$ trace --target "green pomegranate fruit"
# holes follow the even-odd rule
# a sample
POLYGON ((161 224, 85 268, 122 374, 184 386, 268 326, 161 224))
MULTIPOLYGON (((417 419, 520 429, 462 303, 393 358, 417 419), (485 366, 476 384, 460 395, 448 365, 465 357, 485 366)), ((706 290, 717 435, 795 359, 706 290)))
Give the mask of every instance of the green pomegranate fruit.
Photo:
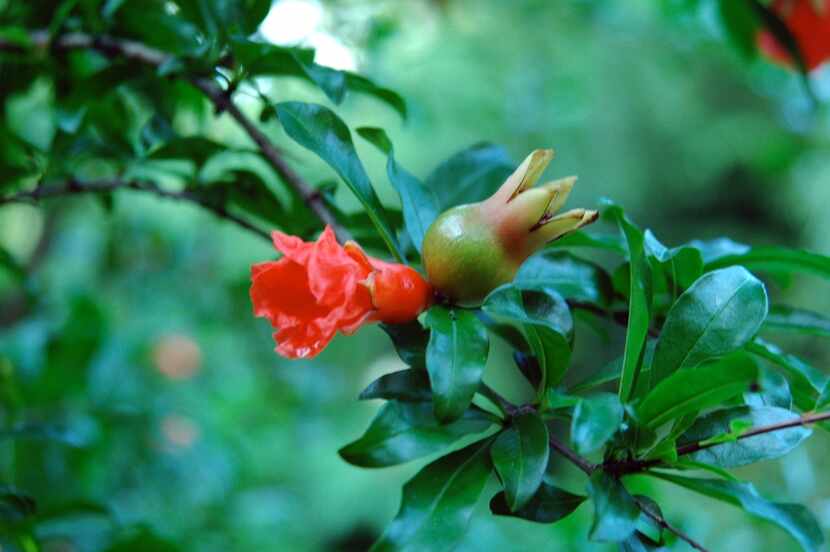
POLYGON ((596 220, 598 216, 596 210, 574 209, 558 215, 554 215, 563 205, 575 182, 576 177, 569 177, 534 188, 533 186, 552 158, 554 151, 547 149, 533 151, 519 167, 491 197, 481 202, 457 206, 443 213, 431 224, 424 238, 423 259, 430 283, 439 293, 452 302, 463 305, 477 305, 487 294, 498 286, 512 281, 522 263, 531 255, 547 243, 596 220))

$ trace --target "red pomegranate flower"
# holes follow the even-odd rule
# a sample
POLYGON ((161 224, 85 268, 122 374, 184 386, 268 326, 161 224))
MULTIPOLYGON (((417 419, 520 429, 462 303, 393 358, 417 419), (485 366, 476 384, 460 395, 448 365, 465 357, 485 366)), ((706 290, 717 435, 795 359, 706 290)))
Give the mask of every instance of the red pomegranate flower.
MULTIPOLYGON (((830 58, 830 0, 775 0, 772 5, 772 9, 786 24, 798 43, 808 71, 812 71, 817 68, 830 58)), ((763 31, 758 34, 758 45, 763 53, 773 60, 789 66, 793 63, 786 48, 768 31, 763 31)))
POLYGON ((268 318, 275 330, 276 352, 287 358, 312 358, 323 350, 338 330, 348 335, 356 331, 362 324, 371 322, 402 323, 415 319, 432 301, 432 288, 416 271, 405 265, 389 263, 367 256, 359 245, 351 241, 342 246, 337 242, 333 231, 328 225, 317 241, 312 243, 275 231, 272 235, 274 247, 284 255, 279 261, 265 262, 251 266, 252 283, 250 293, 255 316, 268 318))

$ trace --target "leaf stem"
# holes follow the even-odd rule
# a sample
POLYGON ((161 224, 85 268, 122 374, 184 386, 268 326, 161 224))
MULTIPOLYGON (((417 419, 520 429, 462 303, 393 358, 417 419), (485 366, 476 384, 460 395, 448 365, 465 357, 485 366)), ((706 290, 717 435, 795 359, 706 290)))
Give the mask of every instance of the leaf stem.
POLYGON ((677 536, 679 538, 683 540, 693 548, 701 552, 708 552, 707 549, 679 529, 676 528, 671 525, 660 515, 652 510, 640 500, 635 497, 632 497, 639 508, 646 516, 650 518, 661 527, 677 536))

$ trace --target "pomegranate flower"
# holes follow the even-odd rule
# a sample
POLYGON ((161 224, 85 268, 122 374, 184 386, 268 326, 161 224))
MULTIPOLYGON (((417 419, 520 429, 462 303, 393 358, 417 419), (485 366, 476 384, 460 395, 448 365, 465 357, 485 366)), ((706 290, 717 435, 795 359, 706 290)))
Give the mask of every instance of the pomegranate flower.
POLYGON ((432 288, 414 269, 404 265, 386 262, 367 256, 358 244, 351 241, 342 246, 336 240, 333 230, 328 225, 317 241, 312 243, 277 231, 272 233, 274 247, 284 255, 281 259, 257 264, 251 267, 252 282, 250 292, 255 316, 267 318, 275 329, 276 352, 287 358, 312 358, 324 349, 338 331, 348 335, 356 331, 362 324, 371 322, 402 323, 415 319, 432 301, 432 288))
MULTIPOLYGON (((775 0, 770 7, 784 21, 798 43, 804 59, 807 70, 811 71, 817 68, 830 58, 830 0, 775 0)), ((786 48, 768 31, 761 31, 757 38, 759 47, 764 54, 773 60, 786 65, 792 65, 792 60, 786 48)))

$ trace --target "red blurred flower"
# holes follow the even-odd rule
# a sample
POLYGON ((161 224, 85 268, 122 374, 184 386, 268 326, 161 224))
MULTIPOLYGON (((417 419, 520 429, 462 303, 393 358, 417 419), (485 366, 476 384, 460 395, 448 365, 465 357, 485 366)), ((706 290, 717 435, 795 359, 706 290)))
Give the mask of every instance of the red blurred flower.
POLYGON ((275 330, 276 352, 288 358, 311 358, 323 350, 338 330, 347 335, 356 331, 362 324, 371 322, 402 323, 415 319, 431 302, 432 288, 415 270, 404 265, 384 262, 366 255, 357 243, 349 242, 342 246, 337 243, 333 230, 327 226, 317 241, 312 243, 276 231, 272 234, 274 245, 284 256, 278 260, 251 266, 252 283, 250 293, 255 316, 268 318, 275 330))
MULTIPOLYGON (((775 0, 772 5, 772 9, 785 23, 797 41, 805 61, 807 70, 811 71, 821 65, 830 58, 830 0, 775 0)), ((758 34, 758 45, 763 53, 774 60, 787 65, 792 65, 792 61, 786 48, 768 31, 763 31, 758 34)))

